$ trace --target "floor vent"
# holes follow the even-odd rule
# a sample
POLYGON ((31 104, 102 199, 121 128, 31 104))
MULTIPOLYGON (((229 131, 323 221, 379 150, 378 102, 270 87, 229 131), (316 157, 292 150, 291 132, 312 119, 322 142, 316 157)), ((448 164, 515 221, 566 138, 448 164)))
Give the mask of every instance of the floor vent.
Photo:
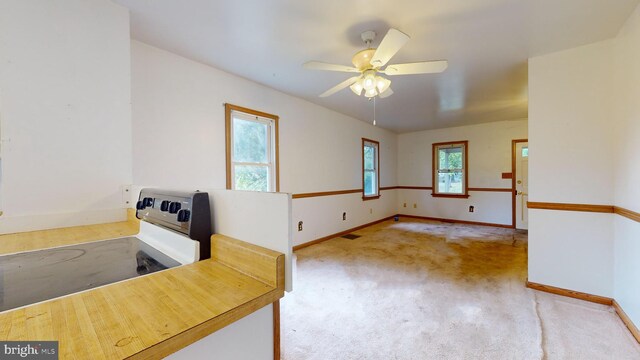
POLYGON ((343 235, 342 238, 347 238, 345 239, 353 240, 358 238, 362 236, 359 235, 351 234, 346 234, 348 235, 343 235))

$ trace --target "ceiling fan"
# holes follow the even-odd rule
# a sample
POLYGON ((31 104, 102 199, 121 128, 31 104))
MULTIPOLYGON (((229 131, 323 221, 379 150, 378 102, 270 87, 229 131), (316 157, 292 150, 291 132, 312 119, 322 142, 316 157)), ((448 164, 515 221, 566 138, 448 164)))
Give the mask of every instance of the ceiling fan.
POLYGON ((303 65, 306 69, 358 73, 359 74, 344 81, 321 94, 320 97, 327 97, 349 86, 357 96, 363 95, 369 98, 377 96, 382 98, 390 96, 393 92, 390 88, 391 81, 377 74, 384 74, 388 76, 418 74, 439 73, 444 71, 449 64, 446 60, 418 62, 386 65, 392 57, 409 41, 410 37, 399 30, 391 28, 384 37, 377 49, 370 46, 376 35, 374 31, 362 32, 361 37, 367 46, 367 49, 357 52, 352 59, 353 67, 316 61, 309 61, 303 65))

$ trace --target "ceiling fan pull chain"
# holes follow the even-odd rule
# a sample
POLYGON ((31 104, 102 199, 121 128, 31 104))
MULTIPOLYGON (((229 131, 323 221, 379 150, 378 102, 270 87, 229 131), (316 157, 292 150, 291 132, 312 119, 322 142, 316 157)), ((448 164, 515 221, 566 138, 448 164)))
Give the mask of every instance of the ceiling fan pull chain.
POLYGON ((376 98, 374 95, 373 99, 374 107, 373 122, 373 126, 376 126, 376 98))

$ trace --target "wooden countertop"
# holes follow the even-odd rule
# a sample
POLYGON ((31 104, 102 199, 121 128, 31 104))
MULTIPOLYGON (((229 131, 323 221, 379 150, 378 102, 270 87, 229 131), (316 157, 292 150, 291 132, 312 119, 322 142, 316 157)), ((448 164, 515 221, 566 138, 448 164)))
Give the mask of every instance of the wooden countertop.
MULTIPOLYGON (((276 252, 220 235, 213 235, 212 240, 212 258, 203 261, 174 268, 18 309, 0 313, 0 340, 58 340, 60 359, 155 359, 164 357, 259 309, 280 299, 284 294, 284 255, 276 252)), ((88 241, 87 236, 95 240, 137 234, 136 224, 131 222, 90 226, 0 236, 0 253, 8 253, 88 241)))

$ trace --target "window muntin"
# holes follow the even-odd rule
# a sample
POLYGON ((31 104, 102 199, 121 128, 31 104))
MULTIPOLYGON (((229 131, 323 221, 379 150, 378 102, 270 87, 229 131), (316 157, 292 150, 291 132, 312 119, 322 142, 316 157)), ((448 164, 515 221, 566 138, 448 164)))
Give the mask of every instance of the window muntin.
POLYGON ((459 142, 439 143, 433 144, 433 196, 468 197, 467 186, 467 153, 468 141, 461 141, 459 142))
POLYGON ((363 186, 363 199, 371 199, 379 197, 379 144, 377 141, 366 139, 362 139, 362 144, 363 186))
POLYGON ((227 182, 227 188, 237 190, 260 191, 278 191, 278 185, 277 174, 278 170, 277 159, 277 117, 275 116, 227 104, 227 182))

